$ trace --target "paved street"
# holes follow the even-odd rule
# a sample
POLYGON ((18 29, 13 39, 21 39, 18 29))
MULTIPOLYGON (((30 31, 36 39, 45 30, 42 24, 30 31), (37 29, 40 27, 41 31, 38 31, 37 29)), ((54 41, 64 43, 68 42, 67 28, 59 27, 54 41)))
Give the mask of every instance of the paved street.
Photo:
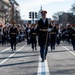
POLYGON ((37 0, 0 0, 0 75, 75 75, 75 0, 37 0), (48 55, 47 53, 48 50, 48 55))
POLYGON ((50 46, 49 49, 47 59, 44 63, 42 63, 40 58, 39 55, 39 46, 37 51, 32 51, 31 46, 27 46, 26 43, 27 42, 23 42, 18 44, 17 45, 17 50, 12 52, 10 48, 10 45, 9 44, 4 46, 0 45, 0 75, 75 75, 75 51, 72 50, 72 46, 70 44, 61 42, 61 44, 60 45, 56 45, 56 50, 52 51, 50 51, 50 46))

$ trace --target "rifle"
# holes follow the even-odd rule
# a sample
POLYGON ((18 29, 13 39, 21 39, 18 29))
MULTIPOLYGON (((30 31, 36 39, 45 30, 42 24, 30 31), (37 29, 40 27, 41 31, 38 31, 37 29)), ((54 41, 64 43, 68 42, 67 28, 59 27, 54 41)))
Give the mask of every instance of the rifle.
MULTIPOLYGON (((46 41, 45 45, 45 49, 44 52, 45 50, 44 54, 44 58, 45 60, 45 55, 47 47, 48 37, 48 33, 50 32, 47 32, 46 41)), ((50 21, 52 20, 48 19, 48 27, 49 29, 50 21)))

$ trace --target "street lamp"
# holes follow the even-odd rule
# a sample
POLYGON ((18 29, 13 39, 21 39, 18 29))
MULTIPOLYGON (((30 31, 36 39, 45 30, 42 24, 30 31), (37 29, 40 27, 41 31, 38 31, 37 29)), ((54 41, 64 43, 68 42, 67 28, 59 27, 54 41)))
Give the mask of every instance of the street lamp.
POLYGON ((14 22, 14 6, 15 0, 9 0, 12 6, 12 22, 14 22))

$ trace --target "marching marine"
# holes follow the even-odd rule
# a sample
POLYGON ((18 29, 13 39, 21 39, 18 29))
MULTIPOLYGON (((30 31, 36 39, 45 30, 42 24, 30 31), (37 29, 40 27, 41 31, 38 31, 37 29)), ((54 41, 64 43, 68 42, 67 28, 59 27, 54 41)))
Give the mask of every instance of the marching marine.
POLYGON ((31 37, 30 41, 31 40, 32 49, 34 52, 34 49, 37 50, 36 46, 37 44, 37 38, 36 40, 37 34, 37 28, 36 24, 32 24, 30 34, 30 39, 31 37))
POLYGON ((12 51, 15 50, 16 50, 16 38, 18 34, 18 31, 14 24, 13 24, 11 28, 10 29, 10 42, 12 51))
POLYGON ((71 39, 73 47, 73 50, 75 50, 75 29, 72 29, 71 39))
POLYGON ((54 21, 51 22, 52 29, 50 33, 50 42, 51 50, 53 50, 54 49, 55 50, 56 36, 57 34, 57 31, 54 21))
POLYGON ((30 43, 30 35, 31 27, 29 23, 28 23, 26 28, 26 32, 27 44, 28 46, 30 43))
POLYGON ((38 22, 38 41, 40 48, 40 55, 43 63, 46 58, 48 49, 48 42, 49 44, 48 39, 49 41, 48 32, 50 31, 50 27, 51 25, 49 23, 48 19, 46 17, 47 11, 44 11, 44 9, 41 13, 42 17, 38 22))

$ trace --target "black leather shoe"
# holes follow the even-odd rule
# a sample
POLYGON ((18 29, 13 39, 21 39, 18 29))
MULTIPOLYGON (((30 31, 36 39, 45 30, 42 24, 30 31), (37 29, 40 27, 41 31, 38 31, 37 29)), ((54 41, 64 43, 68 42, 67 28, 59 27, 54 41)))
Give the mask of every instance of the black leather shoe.
POLYGON ((75 49, 73 49, 74 50, 75 52, 75 49))
POLYGON ((14 50, 16 50, 16 47, 14 47, 14 50))
POLYGON ((34 49, 37 50, 37 48, 34 49))
POLYGON ((55 47, 53 47, 53 50, 55 50, 55 47))
POLYGON ((42 62, 44 62, 44 59, 42 59, 42 62))

